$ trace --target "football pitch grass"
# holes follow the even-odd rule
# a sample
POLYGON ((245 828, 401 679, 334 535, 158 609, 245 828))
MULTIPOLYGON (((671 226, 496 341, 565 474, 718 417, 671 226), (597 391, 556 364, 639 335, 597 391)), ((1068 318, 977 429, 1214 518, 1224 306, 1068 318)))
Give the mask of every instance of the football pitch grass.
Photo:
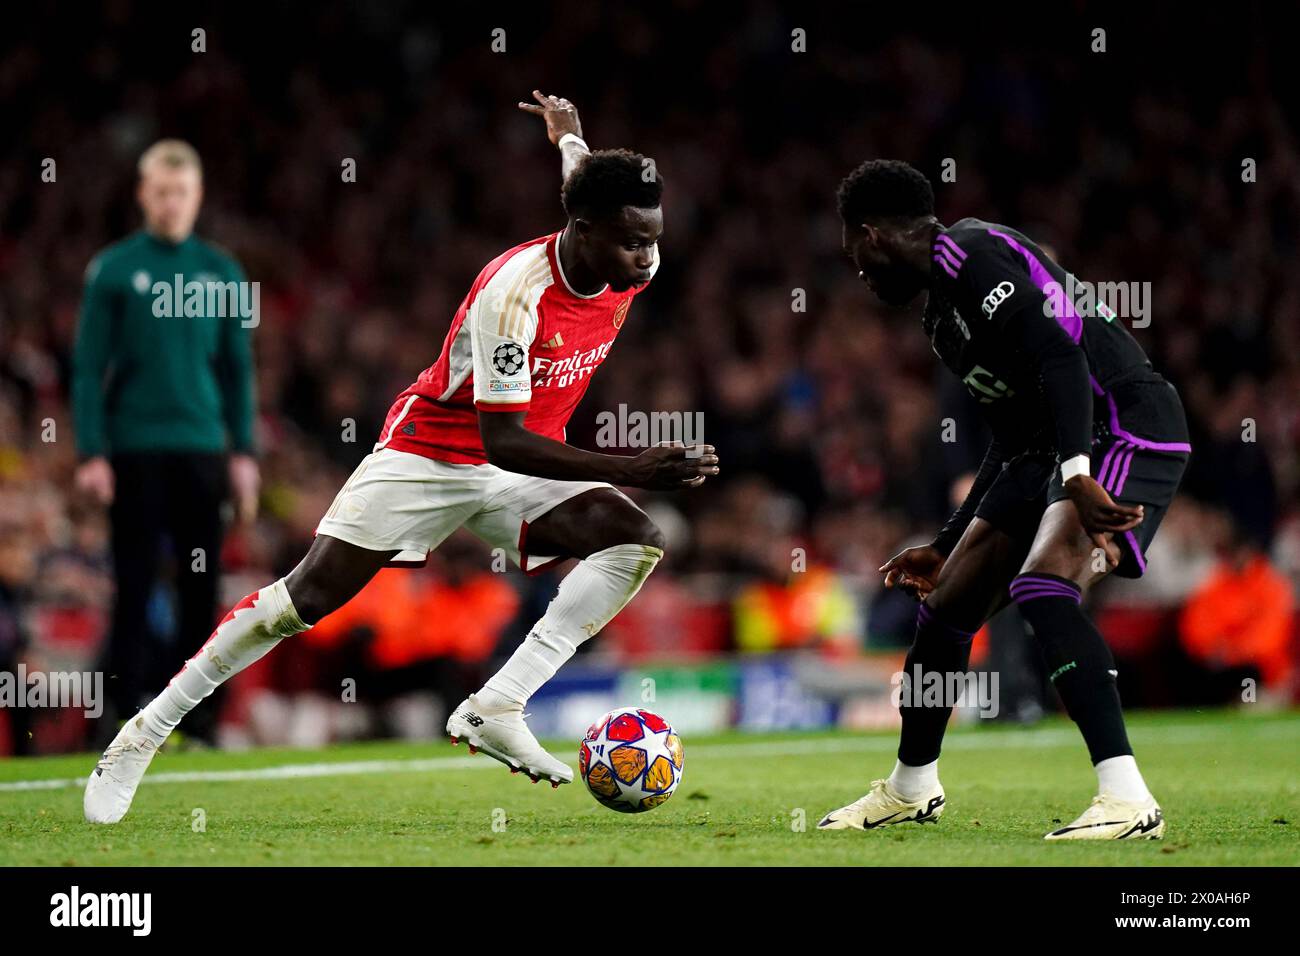
MULTIPOLYGON (((938 825, 905 824, 872 831, 816 831, 822 814, 858 797, 893 765, 896 734, 835 732, 685 737, 685 777, 671 801, 648 813, 624 816, 597 805, 580 782, 553 790, 444 740, 420 744, 385 742, 333 746, 322 750, 162 753, 156 758, 127 818, 113 827, 83 822, 81 784, 95 761, 92 755, 0 760, 0 864, 59 866, 128 865, 757 865, 897 865, 1170 866, 1295 865, 1300 862, 1300 713, 1182 712, 1131 715, 1130 732, 1140 763, 1169 820, 1164 841, 1045 844, 1042 834, 1086 808, 1096 782, 1073 724, 1055 717, 1030 728, 983 724, 950 731, 940 767, 949 803, 938 825)), ((555 744, 553 751, 576 766, 575 745, 555 744)))

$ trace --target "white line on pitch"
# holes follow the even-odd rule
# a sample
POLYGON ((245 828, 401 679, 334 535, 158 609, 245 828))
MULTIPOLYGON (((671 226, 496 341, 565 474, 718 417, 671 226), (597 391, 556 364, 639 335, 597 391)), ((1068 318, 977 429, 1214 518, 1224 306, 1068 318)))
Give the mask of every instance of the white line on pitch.
MULTIPOLYGON (((451 757, 304 763, 243 770, 165 771, 145 776, 143 783, 233 782, 390 773, 403 773, 497 768, 497 763, 489 758, 459 756, 451 757)), ((892 752, 898 746, 894 736, 876 736, 703 745, 687 749, 688 756, 720 759, 853 752, 892 752)), ((1081 746, 1079 735, 1073 728, 1040 728, 1002 731, 987 734, 963 732, 952 734, 945 741, 945 749, 972 750, 1041 747, 1081 746)), ((1215 737, 1237 736, 1237 731, 1246 730, 1254 737, 1277 737, 1289 735, 1300 737, 1296 724, 1269 723, 1257 725, 1170 725, 1136 730, 1134 734, 1139 743, 1165 744, 1204 743, 1215 737)), ((0 792, 62 789, 84 786, 84 778, 17 781, 0 783, 0 792)))

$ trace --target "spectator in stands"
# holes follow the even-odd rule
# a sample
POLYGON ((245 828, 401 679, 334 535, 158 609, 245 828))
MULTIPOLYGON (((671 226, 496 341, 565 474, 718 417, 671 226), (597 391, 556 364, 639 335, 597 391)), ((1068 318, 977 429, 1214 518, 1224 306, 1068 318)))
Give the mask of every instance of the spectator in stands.
POLYGON ((1220 704, 1256 700, 1260 688, 1275 692, 1288 690, 1294 675, 1294 597, 1288 578, 1272 565, 1259 539, 1235 523, 1228 523, 1218 562, 1206 580, 1191 595, 1180 615, 1179 638, 1190 663, 1184 680, 1189 704, 1220 704))

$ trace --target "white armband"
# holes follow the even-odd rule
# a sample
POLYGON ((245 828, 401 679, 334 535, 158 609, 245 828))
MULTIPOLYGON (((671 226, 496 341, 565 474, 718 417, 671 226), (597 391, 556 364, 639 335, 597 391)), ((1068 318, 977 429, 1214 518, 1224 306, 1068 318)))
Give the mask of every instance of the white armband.
POLYGON ((1088 455, 1079 454, 1062 463, 1061 470, 1062 482, 1066 483, 1073 477, 1090 475, 1090 459, 1088 455))
POLYGON ((572 142, 578 145, 585 151, 590 152, 590 149, 584 140, 576 134, 570 132, 563 134, 557 144, 557 148, 562 150, 568 143, 572 142))

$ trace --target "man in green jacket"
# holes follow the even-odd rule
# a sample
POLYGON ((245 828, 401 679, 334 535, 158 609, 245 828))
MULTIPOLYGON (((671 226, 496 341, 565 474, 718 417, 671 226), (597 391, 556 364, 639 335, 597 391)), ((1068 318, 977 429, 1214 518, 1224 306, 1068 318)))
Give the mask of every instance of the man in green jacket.
MULTIPOLYGON (((197 151, 180 140, 161 140, 140 156, 138 197, 145 228, 99 252, 88 267, 73 360, 72 398, 79 465, 76 487, 109 508, 117 597, 103 666, 117 718, 127 717, 158 692, 214 626, 222 529, 221 510, 229 492, 240 521, 254 518, 259 480, 253 437, 254 398, 251 335, 257 321, 257 292, 233 257, 192 234, 202 199, 202 169, 197 151), (152 601, 162 569, 165 544, 174 556, 175 624, 152 601)), ((217 707, 209 705, 194 732, 211 740, 217 707)))

